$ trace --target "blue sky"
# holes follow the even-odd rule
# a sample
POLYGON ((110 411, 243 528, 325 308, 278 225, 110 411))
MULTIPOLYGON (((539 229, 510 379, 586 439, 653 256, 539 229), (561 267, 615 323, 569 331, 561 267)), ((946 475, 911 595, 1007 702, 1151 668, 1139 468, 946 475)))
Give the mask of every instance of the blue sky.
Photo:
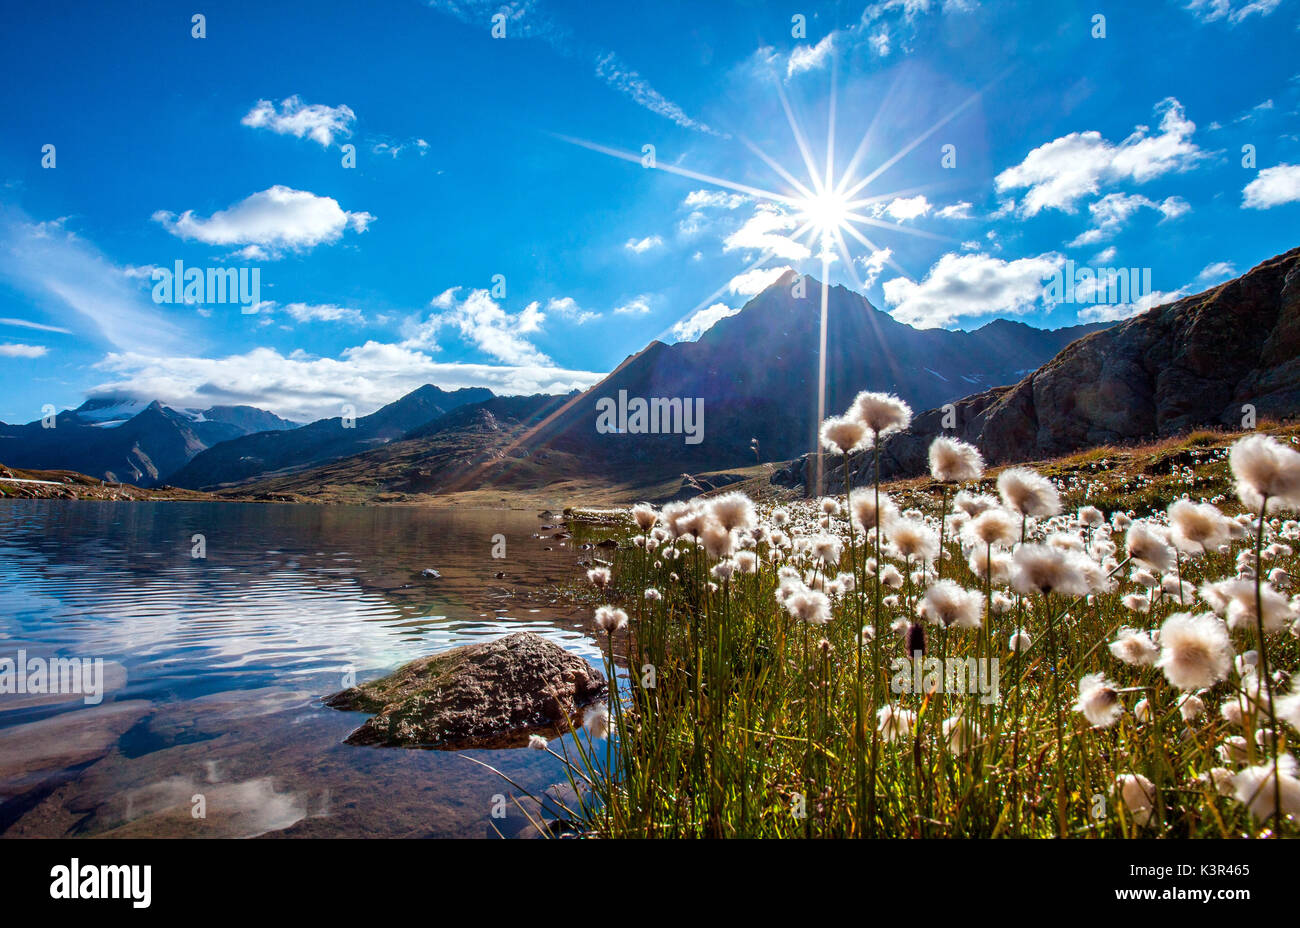
POLYGON ((363 414, 425 382, 514 393, 585 388, 652 339, 692 339, 788 266, 822 276, 822 226, 793 237, 809 218, 842 231, 827 273, 911 325, 971 328, 1000 316, 1047 327, 1121 316, 1216 283, 1300 242, 1300 5, 1293 0, 1178 0, 1089 4, 906 0, 871 3, 657 2, 595 12, 587 1, 394 0, 383 4, 203 4, 206 37, 194 38, 189 7, 146 2, 123 7, 56 2, 8 6, 0 87, 0 420, 25 422, 108 389, 188 407, 246 401, 304 421, 354 405, 363 414), (186 267, 259 269, 259 309, 155 302, 153 272, 179 261, 186 267), (1153 293, 1130 305, 1044 304, 1042 282, 1069 258, 1079 265, 1150 268, 1153 293), (806 197, 824 179, 832 99, 835 119, 832 186, 859 187, 851 198, 806 197), (505 38, 492 37, 494 14, 504 13, 505 38), (645 145, 654 145, 654 168, 641 164, 645 145))

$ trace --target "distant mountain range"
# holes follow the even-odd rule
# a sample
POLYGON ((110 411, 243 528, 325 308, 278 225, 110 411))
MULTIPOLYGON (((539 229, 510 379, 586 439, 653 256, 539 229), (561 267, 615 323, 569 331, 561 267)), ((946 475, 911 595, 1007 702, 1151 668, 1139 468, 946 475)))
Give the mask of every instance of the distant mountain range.
MULTIPOLYGON (((599 481, 609 485, 659 484, 692 473, 740 467, 755 463, 754 438, 762 460, 786 460, 809 449, 816 429, 821 283, 806 278, 804 299, 794 296, 795 276, 790 273, 753 299, 735 316, 720 321, 697 341, 668 345, 654 341, 587 392, 563 397, 500 397, 463 406, 362 455, 262 475, 250 483, 256 493, 339 496, 340 487, 363 481, 385 493, 442 493, 492 487, 515 489, 565 485, 569 481, 599 481), (666 398, 703 406, 703 427, 695 444, 682 433, 646 434, 597 428, 602 404, 617 404, 620 393, 629 398, 666 398)), ((997 321, 972 332, 914 329, 875 309, 861 296, 838 286, 828 292, 827 413, 838 411, 861 389, 893 390, 918 407, 957 400, 982 387, 1014 381, 1080 336, 1104 327, 1096 324, 1045 332, 1017 322, 997 321)), ((238 469, 233 451, 270 440, 253 435, 204 452, 172 480, 179 485, 198 488, 231 485, 252 469, 238 469)), ((278 443, 293 441, 301 431, 270 437, 278 443)))
MULTIPOLYGON (((790 459, 815 447, 818 418, 821 282, 805 277, 803 297, 794 296, 796 276, 792 270, 746 304, 739 313, 718 322, 695 342, 651 343, 540 428, 527 447, 566 453, 612 475, 658 475, 790 459), (601 400, 616 403, 624 390, 627 397, 702 399, 704 426, 699 444, 688 443, 682 434, 609 433, 597 430, 601 400), (757 439, 758 455, 750 444, 757 439)), ((837 414, 862 390, 894 391, 917 410, 938 406, 994 386, 1016 382, 1078 338, 1106 327, 1100 323, 1045 331, 1017 322, 997 320, 971 332, 913 328, 874 308, 863 296, 837 285, 828 292, 825 415, 837 414)))
MULTIPOLYGON (((693 483, 688 474, 728 472, 762 461, 791 461, 778 478, 789 485, 805 484, 803 456, 816 445, 821 283, 807 277, 804 298, 796 297, 791 272, 691 343, 651 343, 586 392, 564 396, 498 397, 482 387, 446 391, 428 384, 348 426, 340 417, 300 426, 251 407, 216 407, 198 413, 103 396, 59 416, 57 429, 0 425, 0 463, 32 469, 64 468, 141 483, 362 501, 386 494, 438 494, 477 489, 665 488, 693 483), (698 443, 680 430, 652 434, 601 412, 639 399, 703 406, 698 443)), ((1261 416, 1288 417, 1300 413, 1300 249, 1294 249, 1231 281, 1109 327, 1101 323, 1046 331, 1002 319, 970 332, 914 329, 875 309, 864 297, 838 286, 828 291, 825 415, 838 414, 860 389, 895 391, 918 411, 912 429, 888 439, 882 456, 886 474, 908 475, 924 471, 928 442, 939 432, 944 404, 954 404, 958 435, 978 444, 991 462, 1035 459, 1108 442, 1136 441, 1200 426, 1239 424, 1247 403, 1261 416)))
POLYGON ((56 414, 49 428, 42 420, 20 425, 0 423, 0 461, 13 467, 48 470, 72 470, 113 482, 124 482, 147 486, 158 483, 208 447, 254 432, 293 429, 299 424, 250 406, 215 406, 200 410, 174 408, 121 396, 94 396, 76 409, 56 414))
POLYGON ((168 483, 185 488, 201 488, 232 484, 290 469, 299 470, 321 463, 365 452, 397 439, 459 407, 491 400, 495 394, 485 388, 464 388, 449 392, 432 385, 425 385, 369 415, 348 422, 341 417, 320 420, 289 431, 256 433, 225 442, 200 453, 168 478, 168 483))

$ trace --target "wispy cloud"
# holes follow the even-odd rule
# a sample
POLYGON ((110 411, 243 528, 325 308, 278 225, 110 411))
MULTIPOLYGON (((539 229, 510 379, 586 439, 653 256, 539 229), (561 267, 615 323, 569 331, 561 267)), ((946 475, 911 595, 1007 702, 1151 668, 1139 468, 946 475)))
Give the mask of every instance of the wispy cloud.
POLYGON ((1234 26, 1253 15, 1268 16, 1280 5, 1281 0, 1222 0, 1190 0, 1184 8, 1195 16, 1199 21, 1207 23, 1225 20, 1234 26))
POLYGON ((33 322, 27 320, 12 318, 0 318, 0 325, 19 327, 35 330, 71 335, 73 332, 66 328, 33 322))
POLYGON ((430 7, 467 25, 480 27, 490 35, 494 16, 505 15, 505 39, 540 39, 564 57, 590 59, 597 78, 638 105, 685 128, 716 136, 726 136, 705 123, 688 115, 680 105, 666 97, 635 69, 624 62, 615 51, 586 44, 546 12, 537 0, 515 0, 503 3, 498 0, 428 0, 430 7))
POLYGON ((91 338, 99 338, 120 349, 133 350, 148 345, 164 351, 181 344, 186 338, 180 327, 151 301, 140 281, 129 278, 124 269, 110 261, 91 243, 64 229, 62 222, 34 223, 18 209, 0 207, 0 276, 58 318, 70 316, 83 324, 61 329, 72 334, 85 333, 85 323, 91 326, 91 338))
POLYGON ((661 237, 657 235, 652 235, 639 239, 630 239, 626 242, 624 247, 628 250, 636 254, 641 254, 664 245, 661 237))

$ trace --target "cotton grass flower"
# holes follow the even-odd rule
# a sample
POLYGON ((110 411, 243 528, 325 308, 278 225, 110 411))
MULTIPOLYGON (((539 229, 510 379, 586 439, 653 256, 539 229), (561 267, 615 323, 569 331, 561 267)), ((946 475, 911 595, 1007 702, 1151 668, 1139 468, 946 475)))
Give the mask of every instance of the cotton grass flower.
MULTIPOLYGON (((1257 612, 1256 586, 1254 581, 1234 579, 1203 585, 1200 590, 1201 595, 1214 611, 1225 618, 1230 629, 1255 629, 1257 612)), ((1263 608, 1263 625, 1266 633, 1273 634, 1284 631, 1289 624, 1296 619, 1296 613, 1287 597, 1273 589, 1269 583, 1261 583, 1258 592, 1263 608)))
POLYGON ((1019 540, 1019 527, 1015 520, 1007 510, 1000 508, 989 508, 972 518, 962 529, 961 535, 968 543, 986 546, 991 545, 1010 547, 1019 540))
POLYGON ((965 719, 960 714, 945 719, 942 726, 943 735, 951 752, 959 755, 967 752, 980 735, 979 727, 975 722, 965 719))
POLYGON ((535 734, 529 735, 528 748, 536 750, 546 750, 548 746, 548 742, 545 737, 535 734))
POLYGON ((594 621, 597 628, 609 634, 616 632, 625 627, 628 621, 628 615, 624 610, 609 606, 601 606, 596 609, 594 621))
POLYGON ((709 510, 714 518, 726 531, 747 531, 756 525, 756 515, 753 502, 741 492, 731 492, 715 498, 709 503, 709 510))
POLYGON ((970 569, 978 578, 987 580, 994 585, 1001 585, 1009 582, 1011 574, 1012 560, 1010 555, 995 550, 990 553, 988 548, 975 548, 968 559, 968 565, 970 569))
POLYGON ((1089 591, 1088 579, 1081 566, 1087 558, 1074 552, 1063 551, 1038 544, 1025 544, 1016 549, 1013 557, 1012 588, 1023 595, 1057 593, 1073 596, 1083 595, 1089 591))
POLYGON ((1116 640, 1109 644, 1109 649, 1116 658, 1127 664, 1135 666, 1152 666, 1159 656, 1160 650, 1146 632, 1128 627, 1124 627, 1119 630, 1116 640))
POLYGON ((1149 612, 1151 604, 1148 597, 1138 593, 1131 593, 1124 595, 1121 599, 1121 604, 1127 609, 1139 614, 1145 614, 1149 612))
POLYGON ((647 601, 654 602, 660 601, 662 598, 662 594, 657 588, 647 588, 644 593, 644 597, 647 601))
POLYGON ((1231 670, 1233 653, 1227 630, 1223 623, 1212 614, 1173 613, 1161 626, 1160 637, 1161 654, 1155 664, 1174 687, 1184 691, 1206 689, 1227 678, 1231 670))
POLYGON ((863 391, 856 396, 849 409, 847 416, 862 422, 877 440, 886 434, 907 428, 910 423, 912 414, 909 406, 895 395, 886 393, 863 391))
POLYGON ((954 581, 946 579, 930 584, 917 607, 918 616, 932 623, 946 627, 981 628, 984 609, 984 598, 977 592, 964 589, 954 581))
POLYGON ((972 518, 976 517, 987 510, 999 505, 999 501, 996 497, 986 494, 973 494, 963 490, 958 492, 953 499, 954 510, 963 512, 972 518))
POLYGON ((910 737, 916 721, 915 713, 909 710, 896 708, 892 705, 885 705, 877 712, 877 722, 878 728, 885 741, 889 742, 910 737))
POLYGON ((867 427, 862 421, 845 416, 828 418, 822 422, 819 434, 821 444, 827 450, 841 455, 850 454, 868 446, 869 434, 867 427))
POLYGON ((1049 518, 1061 512, 1059 492, 1051 481, 1029 468, 1009 468, 1001 473, 997 482, 998 491, 1005 506, 1024 517, 1049 518))
POLYGON ((959 483, 978 480, 983 473, 984 463, 982 456, 976 447, 965 442, 940 436, 934 439, 930 445, 928 455, 931 475, 938 481, 946 483, 959 483))
POLYGON ((1123 708, 1117 689, 1108 681, 1103 672, 1084 676, 1079 682, 1079 698, 1074 706, 1074 710, 1083 714, 1094 727, 1105 728, 1112 726, 1122 716, 1123 708))
POLYGON ((1184 693, 1177 701, 1179 713, 1185 722, 1190 723, 1201 717, 1205 712, 1205 704, 1201 698, 1191 693, 1184 693))
POLYGON ((649 531, 656 525, 659 517, 655 510, 647 504, 638 504, 632 508, 631 514, 639 529, 644 532, 649 531))
POLYGON ((606 737, 610 729, 610 717, 608 707, 602 703, 586 711, 584 720, 590 736, 594 740, 600 740, 606 737))
POLYGON ((1297 777, 1297 762, 1293 756, 1286 754, 1278 758, 1276 771, 1272 762, 1243 769, 1235 775, 1233 781, 1236 799, 1249 807, 1251 814, 1259 820, 1267 820, 1279 806, 1282 814, 1288 816, 1300 816, 1300 781, 1297 777))
POLYGON ((586 575, 589 582, 598 588, 603 590, 611 581, 612 577, 610 569, 599 567, 588 570, 586 575))
POLYGON ((1131 524, 1126 534, 1126 549, 1130 557, 1157 572, 1163 573, 1175 567, 1173 552, 1163 529, 1148 520, 1140 520, 1131 524))
POLYGON ((1008 645, 1010 651, 1018 653, 1028 650, 1032 644, 1032 639, 1028 632, 1024 629, 1019 629, 1010 637, 1008 645))
POLYGON ((1300 508, 1300 453, 1287 447, 1270 436, 1255 434, 1241 438, 1233 444, 1229 452, 1229 463, 1236 481, 1237 496, 1247 508, 1257 513, 1261 510, 1265 497, 1288 509, 1300 508))
POLYGON ((1232 771, 1223 767, 1215 767, 1198 777, 1198 781, 1210 788, 1220 795, 1231 796, 1235 794, 1234 775, 1232 771))
POLYGON ((831 608, 829 599, 823 592, 806 589, 795 590, 787 597, 784 603, 786 609, 793 617, 809 625, 820 625, 828 623, 831 619, 831 608))
POLYGON ((1122 774, 1117 779, 1116 784, 1122 800, 1136 824, 1143 826, 1147 824, 1153 811, 1156 793, 1153 783, 1146 777, 1140 774, 1122 774))
POLYGON ((889 528, 888 538, 891 550, 900 558, 912 560, 929 561, 934 559, 939 551, 939 539, 937 533, 918 520, 901 518, 893 521, 889 528))
POLYGON ((1093 506, 1085 506, 1078 509, 1076 516, 1081 524, 1091 529, 1095 529, 1101 527, 1105 522, 1105 516, 1099 509, 1093 506))
POLYGON ((1168 509, 1170 528, 1170 540, 1179 551, 1193 555, 1216 551, 1229 540, 1227 521, 1217 507, 1208 503, 1198 504, 1185 499, 1174 502, 1168 509))
POLYGON ((849 499, 849 507, 855 528, 865 534, 879 526, 885 531, 890 522, 897 517, 897 508, 887 495, 881 494, 878 507, 874 490, 860 489, 852 492, 849 499))

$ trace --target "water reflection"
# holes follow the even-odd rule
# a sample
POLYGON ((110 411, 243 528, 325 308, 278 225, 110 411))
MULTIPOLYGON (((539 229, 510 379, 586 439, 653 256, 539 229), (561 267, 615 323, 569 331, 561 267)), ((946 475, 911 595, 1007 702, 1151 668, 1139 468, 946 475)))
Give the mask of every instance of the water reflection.
MULTIPOLYGON (((6 834, 490 834, 489 797, 503 788, 500 780, 451 753, 359 749, 338 744, 359 718, 319 708, 318 697, 343 687, 346 673, 365 680, 422 655, 521 629, 536 631, 599 665, 600 655, 577 613, 561 605, 552 591, 575 571, 576 553, 558 542, 534 538, 541 522, 534 513, 238 504, 15 501, 0 504, 0 657, 24 647, 35 653, 101 658, 120 665, 126 676, 95 711, 74 701, 24 701, 0 695, 0 831, 6 834), (491 557, 494 535, 505 535, 507 558, 491 557), (206 819, 192 815, 192 796, 205 796, 206 819), (207 558, 193 559, 194 535, 203 535, 207 558), (437 581, 420 576, 428 566, 440 571, 437 581)), ((482 751, 497 766, 543 789, 559 772, 538 751, 482 751)))

